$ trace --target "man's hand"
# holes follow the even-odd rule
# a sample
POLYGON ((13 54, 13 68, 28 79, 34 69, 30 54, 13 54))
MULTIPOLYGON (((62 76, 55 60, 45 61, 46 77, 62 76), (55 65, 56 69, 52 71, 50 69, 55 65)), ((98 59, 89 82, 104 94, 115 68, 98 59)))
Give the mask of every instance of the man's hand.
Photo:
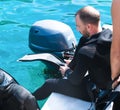
POLYGON ((61 73, 63 77, 64 77, 66 70, 70 68, 66 65, 68 64, 63 65, 65 66, 60 66, 59 70, 61 73))
POLYGON ((70 59, 66 60, 65 58, 64 62, 65 61, 68 66, 71 61, 70 59))
POLYGON ((120 82, 120 77, 119 75, 118 79, 117 79, 113 82, 112 87, 113 89, 117 87, 120 82))

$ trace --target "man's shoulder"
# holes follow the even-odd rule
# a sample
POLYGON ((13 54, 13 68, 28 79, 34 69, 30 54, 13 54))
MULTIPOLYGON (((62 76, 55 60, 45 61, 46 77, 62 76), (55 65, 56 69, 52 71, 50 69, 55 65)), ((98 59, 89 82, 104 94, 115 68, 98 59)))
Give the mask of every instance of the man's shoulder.
POLYGON ((79 50, 79 54, 81 54, 91 58, 93 58, 96 52, 96 46, 93 44, 89 44, 82 46, 79 50))
POLYGON ((112 31, 109 29, 104 29, 101 33, 97 40, 98 40, 98 42, 102 41, 103 42, 111 42, 112 40, 112 31))

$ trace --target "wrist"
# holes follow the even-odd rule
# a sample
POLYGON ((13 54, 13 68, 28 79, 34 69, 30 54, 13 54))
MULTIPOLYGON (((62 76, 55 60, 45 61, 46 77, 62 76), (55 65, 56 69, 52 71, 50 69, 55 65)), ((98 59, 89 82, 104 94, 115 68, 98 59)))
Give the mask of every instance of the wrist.
POLYGON ((66 70, 64 76, 67 77, 72 73, 72 70, 70 68, 66 70))

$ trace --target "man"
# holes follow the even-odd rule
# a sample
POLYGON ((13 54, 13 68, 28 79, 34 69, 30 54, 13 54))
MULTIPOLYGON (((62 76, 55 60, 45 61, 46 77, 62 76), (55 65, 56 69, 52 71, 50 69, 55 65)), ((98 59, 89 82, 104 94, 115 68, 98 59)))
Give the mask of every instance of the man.
POLYGON ((8 73, 1 69, 0 70, 0 109, 3 110, 39 110, 39 108, 36 101, 35 97, 33 96, 32 95, 28 90, 18 84, 15 79, 12 78, 8 73))
POLYGON ((90 6, 87 6, 82 8, 75 14, 77 30, 83 35, 80 40, 76 50, 75 53, 73 60, 71 61, 69 65, 61 66, 60 69, 61 72, 64 77, 67 77, 67 79, 49 79, 44 83, 42 87, 38 88, 33 94, 36 98, 38 100, 40 100, 47 97, 52 93, 50 92, 56 92, 75 97, 85 100, 89 101, 93 101, 94 100, 91 96, 88 89, 89 89, 88 85, 89 81, 96 84, 97 87, 105 90, 109 88, 108 86, 111 81, 110 56, 110 49, 111 43, 112 33, 109 29, 103 30, 102 29, 100 22, 100 13, 94 8, 90 6), (85 73, 89 72, 88 73, 88 74, 85 73))
MULTIPOLYGON (((119 74, 120 76, 120 13, 119 15, 118 10, 120 10, 120 0, 113 0, 112 5, 112 11, 111 9, 112 15, 113 30, 113 36, 111 50, 111 69, 112 74, 111 76, 113 81, 116 77, 118 77, 119 74)), ((118 78, 118 82, 116 79, 116 81, 113 85, 113 89, 117 84, 119 82, 120 82, 118 78)))

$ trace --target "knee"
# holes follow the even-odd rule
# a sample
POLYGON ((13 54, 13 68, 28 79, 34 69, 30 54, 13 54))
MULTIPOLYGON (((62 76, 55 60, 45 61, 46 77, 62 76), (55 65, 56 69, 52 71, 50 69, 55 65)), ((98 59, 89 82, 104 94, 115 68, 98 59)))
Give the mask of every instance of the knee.
POLYGON ((37 110, 37 108, 39 108, 35 97, 31 94, 32 95, 27 96, 25 100, 24 105, 25 108, 29 108, 31 110, 37 110), (33 108, 35 109, 32 109, 33 108))
POLYGON ((44 82, 50 84, 48 83, 52 82, 53 79, 48 79, 44 82))
POLYGON ((25 101, 29 103, 35 102, 36 100, 35 96, 34 96, 31 94, 29 94, 26 98, 26 100, 25 101))
POLYGON ((45 82, 46 85, 52 85, 57 83, 58 81, 58 79, 47 79, 45 82))

